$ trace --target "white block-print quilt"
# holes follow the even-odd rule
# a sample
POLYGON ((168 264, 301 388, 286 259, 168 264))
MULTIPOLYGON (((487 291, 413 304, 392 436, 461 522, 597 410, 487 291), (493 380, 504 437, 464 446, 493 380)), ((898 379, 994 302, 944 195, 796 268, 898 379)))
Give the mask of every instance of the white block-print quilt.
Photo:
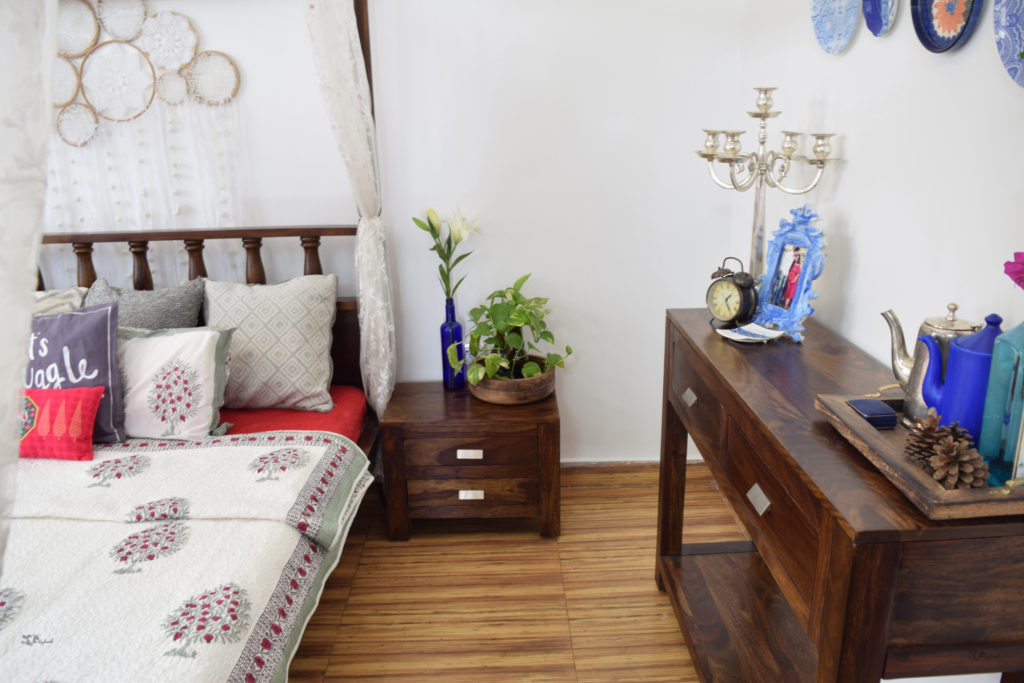
POLYGON ((22 460, 0 587, 0 681, 281 681, 324 582, 337 562, 351 521, 370 482, 365 455, 348 439, 328 432, 273 432, 267 434, 209 438, 199 442, 139 441, 97 448, 93 462, 22 460))

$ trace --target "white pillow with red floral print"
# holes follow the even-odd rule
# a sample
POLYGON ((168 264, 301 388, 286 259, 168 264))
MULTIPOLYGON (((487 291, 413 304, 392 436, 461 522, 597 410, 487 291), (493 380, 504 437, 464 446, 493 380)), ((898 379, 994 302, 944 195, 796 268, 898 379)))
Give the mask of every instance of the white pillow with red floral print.
POLYGON ((213 433, 221 433, 219 410, 223 404, 229 342, 233 331, 210 327, 151 330, 119 328, 117 353, 125 405, 125 429, 128 437, 141 438, 199 440, 213 433))

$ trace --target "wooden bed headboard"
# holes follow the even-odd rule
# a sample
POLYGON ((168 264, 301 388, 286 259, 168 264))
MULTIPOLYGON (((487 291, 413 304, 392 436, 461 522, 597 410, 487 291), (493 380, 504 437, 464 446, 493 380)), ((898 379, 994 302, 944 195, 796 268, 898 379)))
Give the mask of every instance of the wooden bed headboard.
MULTIPOLYGON (((77 259, 77 285, 87 288, 98 278, 92 260, 94 243, 127 243, 132 256, 133 285, 136 290, 153 290, 153 280, 148 259, 149 242, 181 242, 188 256, 188 279, 207 276, 203 253, 206 240, 241 240, 245 253, 245 271, 247 284, 267 284, 261 255, 262 239, 278 237, 296 237, 304 253, 303 275, 323 274, 319 254, 320 238, 331 236, 356 236, 356 226, 312 226, 308 227, 277 227, 189 230, 165 230, 130 232, 88 232, 43 234, 42 244, 70 244, 77 259)), ((332 358, 334 367, 333 383, 362 387, 359 363, 359 332, 356 301, 354 297, 339 298, 333 332, 332 358)), ((45 290, 45 283, 40 271, 36 289, 45 290)))

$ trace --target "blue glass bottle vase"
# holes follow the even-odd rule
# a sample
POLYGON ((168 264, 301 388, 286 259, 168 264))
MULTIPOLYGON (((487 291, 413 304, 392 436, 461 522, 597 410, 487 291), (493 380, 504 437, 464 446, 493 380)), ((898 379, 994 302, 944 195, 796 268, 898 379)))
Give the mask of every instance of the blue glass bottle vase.
POLYGON ((445 302, 445 319, 440 328, 442 371, 443 386, 447 390, 459 390, 464 388, 466 383, 466 368, 464 364, 457 370, 452 368, 448 359, 447 350, 451 344, 458 343, 458 359, 463 360, 465 351, 463 344, 463 329, 461 324, 455 317, 454 302, 452 298, 447 298, 445 302))

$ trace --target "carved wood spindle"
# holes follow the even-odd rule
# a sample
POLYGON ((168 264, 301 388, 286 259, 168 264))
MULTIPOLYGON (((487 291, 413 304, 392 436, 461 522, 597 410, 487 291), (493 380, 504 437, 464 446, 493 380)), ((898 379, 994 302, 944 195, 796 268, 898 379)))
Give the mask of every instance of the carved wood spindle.
POLYGON ((304 261, 304 275, 318 275, 323 273, 321 262, 319 256, 318 250, 320 243, 320 237, 314 235, 300 236, 300 241, 304 251, 305 256, 304 261))
POLYGON ((260 253, 262 238, 256 237, 247 237, 242 239, 243 246, 246 252, 246 282, 249 284, 266 284, 266 277, 260 253))
POLYGON ((133 256, 133 285, 135 290, 153 290, 153 285, 152 275, 147 257, 148 249, 148 241, 143 241, 128 241, 129 248, 133 256))
POLYGON ((94 266, 92 262, 93 244, 90 242, 73 242, 72 247, 77 259, 77 274, 78 286, 83 287, 90 287, 97 278, 94 266))
POLYGON ((203 257, 204 239, 185 239, 184 243, 188 256, 188 279, 191 280, 201 277, 207 277, 207 272, 203 257))

